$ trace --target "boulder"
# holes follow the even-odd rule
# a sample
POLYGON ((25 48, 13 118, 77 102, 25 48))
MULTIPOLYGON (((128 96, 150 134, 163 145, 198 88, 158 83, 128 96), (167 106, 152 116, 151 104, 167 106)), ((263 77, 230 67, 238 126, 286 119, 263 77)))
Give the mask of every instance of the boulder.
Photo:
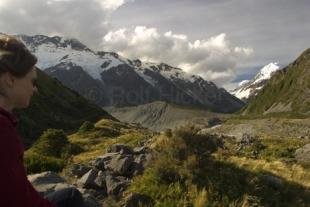
POLYGON ((83 194, 84 203, 84 207, 99 207, 101 206, 98 202, 95 197, 90 194, 83 194))
POLYGON ((97 176, 94 181, 95 184, 100 188, 105 189, 106 187, 106 177, 108 174, 108 173, 103 171, 99 171, 97 176))
POLYGON ((94 182, 97 176, 98 172, 97 170, 93 169, 90 170, 77 181, 77 183, 78 185, 84 188, 95 188, 99 187, 94 183, 96 182, 94 182))
POLYGON ((131 173, 128 171, 134 160, 132 155, 117 155, 117 156, 112 158, 112 159, 108 164, 107 162, 105 168, 112 171, 116 174, 121 175, 127 175, 131 173))
POLYGON ((105 169, 105 165, 112 160, 112 158, 120 154, 118 153, 107 153, 97 158, 93 161, 91 163, 92 166, 99 170, 100 170, 104 171, 105 169))
POLYGON ((295 158, 297 161, 299 163, 306 166, 310 166, 310 143, 308 144, 307 144, 300 148, 295 151, 295 158))
POLYGON ((134 153, 137 154, 144 154, 150 151, 148 147, 143 146, 141 147, 135 147, 133 150, 134 153))
POLYGON ((29 181, 34 185, 50 184, 53 183, 63 183, 66 181, 56 173, 55 172, 47 171, 48 172, 44 172, 37 174, 29 175, 28 178, 29 181))
POLYGON ((283 189, 284 185, 283 180, 277 177, 270 175, 265 175, 263 178, 263 179, 267 184, 268 185, 273 188, 277 190, 283 189))
POLYGON ((121 144, 116 144, 109 146, 107 149, 107 153, 113 153, 128 154, 133 154, 133 150, 129 146, 121 144))
POLYGON ((137 193, 132 193, 126 198, 125 203, 123 206, 124 207, 133 207, 146 206, 150 207, 154 205, 154 200, 150 197, 149 196, 137 193))
POLYGON ((71 170, 71 174, 77 177, 78 178, 82 177, 85 174, 92 168, 84 165, 78 164, 76 164, 72 166, 71 170))
POLYGON ((111 175, 107 175, 106 179, 106 183, 107 191, 108 195, 114 196, 118 196, 125 190, 129 183, 129 181, 124 177, 118 176, 118 177, 111 175))
POLYGON ((37 174, 30 175, 29 174, 28 179, 32 184, 38 193, 42 195, 42 196, 46 195, 55 191, 55 189, 60 189, 68 187, 71 187, 71 185, 65 183, 65 180, 55 173, 50 171, 46 172, 45 172, 37 174))

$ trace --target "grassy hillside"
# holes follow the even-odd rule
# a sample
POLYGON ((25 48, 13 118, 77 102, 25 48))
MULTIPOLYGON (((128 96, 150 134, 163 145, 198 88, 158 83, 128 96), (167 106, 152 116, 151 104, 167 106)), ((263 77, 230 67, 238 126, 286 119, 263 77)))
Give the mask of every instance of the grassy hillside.
POLYGON ((309 143, 309 139, 298 138, 303 132, 309 128, 309 120, 306 124, 301 120, 251 120, 230 120, 218 127, 206 132, 194 126, 181 127, 169 133, 154 133, 148 130, 132 125, 106 119, 102 119, 93 126, 83 126, 75 133, 66 138, 58 131, 47 131, 31 149, 26 152, 26 161, 32 172, 52 169, 57 170, 63 169, 61 174, 72 183, 76 183, 76 178, 70 177, 70 167, 74 164, 87 164, 96 157, 104 154, 108 146, 117 143, 132 146, 139 146, 143 143, 153 150, 153 160, 144 173, 135 177, 119 200, 108 197, 103 198, 102 202, 107 202, 105 206, 115 207, 122 206, 126 196, 132 193, 140 193, 151 198, 156 202, 151 206, 160 207, 177 207, 181 206, 192 207, 209 207, 225 206, 229 207, 240 206, 244 207, 257 206, 310 206, 310 173, 309 168, 298 164, 294 157, 294 151, 305 144, 309 143), (238 141, 238 137, 228 136, 235 130, 246 133, 250 133, 246 128, 251 128, 255 133, 251 135, 255 140, 240 147, 242 142, 238 141), (59 148, 69 148, 73 156, 58 155, 53 149, 57 144, 59 148), (52 142, 48 137, 55 134, 66 142, 52 142), (38 154, 46 156, 44 162, 38 162, 36 158, 38 154), (289 136, 279 126, 293 130, 289 136))
POLYGON ((24 139, 26 145, 28 145, 38 138, 43 131, 48 128, 59 128, 68 131, 78 128, 84 121, 96 121, 102 118, 107 118, 114 119, 109 114, 94 104, 90 102, 81 96, 79 94, 64 86, 57 80, 50 77, 38 69, 38 93, 33 98, 30 107, 25 110, 16 111, 20 120, 19 129, 24 139))
POLYGON ((277 72, 277 74, 272 77, 264 88, 259 93, 254 99, 249 102, 248 106, 244 109, 243 114, 248 115, 277 115, 291 117, 301 117, 310 116, 310 49, 305 50, 299 58, 295 61, 282 70, 277 72))

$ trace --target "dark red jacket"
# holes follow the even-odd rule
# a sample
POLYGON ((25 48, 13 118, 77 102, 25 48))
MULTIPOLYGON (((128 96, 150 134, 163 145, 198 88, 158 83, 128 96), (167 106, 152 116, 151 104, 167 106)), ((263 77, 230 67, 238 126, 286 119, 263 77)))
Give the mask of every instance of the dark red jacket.
POLYGON ((23 164, 23 160, 24 148, 21 142, 21 140, 16 130, 17 120, 14 115, 0 107, 0 176, 0 207, 56 207, 45 199, 41 197, 28 180, 27 177, 25 168, 23 164))

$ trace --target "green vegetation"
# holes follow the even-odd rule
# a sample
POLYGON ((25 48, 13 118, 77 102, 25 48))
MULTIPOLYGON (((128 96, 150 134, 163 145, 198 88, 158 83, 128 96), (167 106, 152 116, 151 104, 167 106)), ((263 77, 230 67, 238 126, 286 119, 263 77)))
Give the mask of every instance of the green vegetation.
MULTIPOLYGON (((70 176, 69 170, 72 164, 85 164, 106 152, 107 147, 116 143, 126 144, 133 147, 146 145, 153 150, 153 159, 142 175, 134 177, 133 181, 126 191, 125 195, 136 192, 149 196, 155 201, 155 207, 177 207, 182 206, 189 207, 250 206, 308 206, 310 202, 310 170, 296 163, 294 156, 294 151, 308 142, 304 139, 297 138, 300 134, 307 133, 309 128, 308 119, 279 119, 271 118, 259 120, 229 119, 221 126, 207 133, 202 133, 199 128, 192 126, 180 127, 173 131, 167 130, 160 134, 128 124, 107 119, 103 119, 94 124, 85 121, 76 133, 66 137, 64 132, 60 130, 47 130, 26 154, 26 161, 28 172, 32 173, 50 170, 60 172, 69 180, 74 180, 70 176), (232 134, 236 131, 242 133, 250 129, 255 135, 254 140, 240 148, 240 141, 234 137, 220 134, 232 134)), ((123 202, 122 198, 119 202, 111 199, 110 206, 119 206, 123 202)))
MULTIPOLYGON (((163 135, 158 136, 152 145, 153 149, 157 151, 157 156, 150 168, 148 168, 144 174, 135 178, 128 191, 145 194, 153 198, 156 202, 155 206, 187 206, 191 207, 210 206, 306 206, 310 204, 309 196, 309 192, 305 186, 310 186, 305 181, 310 179, 308 171, 303 174, 303 182, 297 183, 282 177, 282 172, 272 171, 272 165, 266 168, 256 169, 254 163, 261 162, 261 160, 249 158, 244 158, 251 161, 244 162, 244 166, 238 165, 238 157, 233 156, 233 151, 228 147, 230 143, 223 144, 220 137, 208 134, 202 135, 193 127, 187 127, 175 130, 170 138, 163 135), (280 179, 282 183, 278 185, 269 180, 280 179)), ((273 142, 269 143, 267 141, 260 144, 265 146, 266 152, 271 152, 275 146, 273 142)), ((282 168, 286 173, 291 169, 283 162, 282 168)), ((286 157, 286 153, 280 154, 272 155, 275 160, 277 156, 286 157)), ((284 143, 278 147, 284 147, 284 143)), ((295 142, 290 146, 296 146, 295 142)), ((289 152, 288 157, 292 156, 289 152)), ((261 153, 267 157, 267 154, 261 153)))
POLYGON ((71 144, 62 130, 48 129, 43 134, 36 142, 32 147, 32 148, 25 153, 25 164, 29 173, 35 173, 50 170, 58 172, 62 170, 70 156, 75 155, 81 152, 83 150, 77 145, 71 144))

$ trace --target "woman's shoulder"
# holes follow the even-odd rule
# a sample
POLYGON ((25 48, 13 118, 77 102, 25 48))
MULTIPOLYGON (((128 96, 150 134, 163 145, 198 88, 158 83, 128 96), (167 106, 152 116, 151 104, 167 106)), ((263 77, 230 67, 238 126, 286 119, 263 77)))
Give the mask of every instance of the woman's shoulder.
POLYGON ((12 123, 7 117, 0 114, 0 134, 4 135, 5 134, 11 133, 15 133, 15 128, 12 123))

